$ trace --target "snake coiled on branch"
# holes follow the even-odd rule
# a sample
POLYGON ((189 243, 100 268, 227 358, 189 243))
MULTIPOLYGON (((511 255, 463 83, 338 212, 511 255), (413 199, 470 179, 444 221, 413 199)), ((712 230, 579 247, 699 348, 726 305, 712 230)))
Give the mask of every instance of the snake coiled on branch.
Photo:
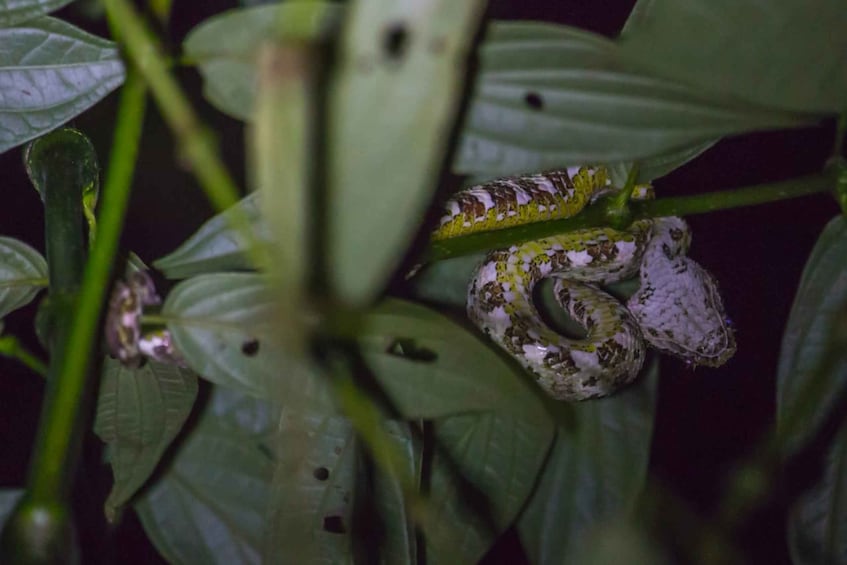
MULTIPOLYGON (((692 238, 687 224, 679 216, 638 220, 622 231, 607 227, 585 229, 491 251, 478 268, 468 289, 467 313, 472 321, 491 339, 533 373, 539 383, 554 399, 579 400, 609 395, 636 378, 643 364, 647 343, 661 352, 673 354, 691 365, 720 366, 736 352, 734 332, 727 317, 714 277, 686 255, 692 238), (553 276, 556 301, 588 332, 584 339, 571 339, 553 331, 542 319, 532 298, 537 283, 553 276), (640 287, 624 306, 600 287, 629 278, 639 273, 640 287)), ((599 197, 615 192, 604 166, 586 166, 497 180, 461 191, 448 200, 432 239, 441 240, 528 223, 574 216, 599 197)), ((633 198, 650 197, 651 187, 639 184, 633 192, 633 198)))

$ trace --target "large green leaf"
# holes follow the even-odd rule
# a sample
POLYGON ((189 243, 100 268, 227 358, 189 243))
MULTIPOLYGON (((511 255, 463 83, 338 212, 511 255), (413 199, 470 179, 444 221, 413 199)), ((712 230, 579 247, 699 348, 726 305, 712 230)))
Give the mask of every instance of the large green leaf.
POLYGON ((378 383, 406 419, 435 419, 435 447, 429 493, 434 514, 433 527, 426 530, 427 558, 433 562, 476 562, 494 540, 514 519, 529 494, 552 438, 553 426, 536 391, 529 388, 521 370, 484 344, 470 332, 436 312, 415 304, 396 300, 385 300, 369 314, 360 335, 363 356, 378 383))
POLYGON ((406 419, 431 419, 464 412, 495 410, 511 413, 543 427, 553 428, 537 395, 516 364, 508 361, 469 331, 432 310, 413 303, 390 299, 377 306, 367 317, 359 339, 364 357, 375 378, 406 419))
POLYGON ((495 540, 514 520, 531 492, 552 440, 552 426, 545 426, 512 415, 504 410, 455 416, 435 421, 435 449, 432 465, 430 500, 436 514, 435 527, 426 532, 427 555, 429 563, 476 563, 495 540))
POLYGON ((270 236, 258 210, 259 193, 252 193, 241 200, 235 205, 240 211, 228 210, 213 217, 206 222, 187 240, 171 253, 155 261, 153 265, 169 278, 182 278, 205 273, 249 269, 253 267, 248 255, 246 243, 232 227, 232 215, 241 213, 253 228, 255 239, 261 242, 270 241, 270 236))
POLYGON ((777 376, 777 419, 788 448, 793 449, 817 429, 832 407, 844 385, 847 374, 847 359, 843 356, 828 368, 822 366, 830 349, 833 328, 847 303, 847 222, 843 216, 837 216, 827 225, 807 261, 783 337, 777 376), (784 429, 790 419, 794 429, 784 429), (813 397, 808 394, 809 389, 816 391, 813 397))
POLYGON ((136 500, 135 508, 148 535, 159 551, 171 564, 205 564, 260 563, 261 546, 266 527, 266 514, 270 497, 275 455, 270 447, 278 416, 276 410, 266 403, 222 387, 215 387, 201 418, 184 443, 179 448, 165 473, 136 500))
POLYGON ((643 487, 646 475, 652 437, 658 367, 656 360, 636 384, 611 397, 575 404, 573 422, 558 429, 554 446, 542 472, 536 489, 517 523, 522 543, 533 564, 541 565, 568 562, 578 563, 575 557, 584 551, 585 540, 591 533, 620 518, 625 518, 643 487))
POLYGON ((352 562, 353 505, 357 463, 357 446, 350 423, 334 409, 331 402, 325 401, 309 404, 291 403, 284 406, 276 440, 281 455, 273 479, 269 526, 264 545, 265 561, 272 563, 337 563, 352 562))
POLYGON ((290 399, 292 395, 308 395, 308 370, 286 357, 277 342, 274 332, 275 301, 272 287, 264 276, 253 273, 222 273, 198 276, 181 282, 167 296, 162 310, 176 346, 196 373, 216 383, 243 391, 269 400, 290 399))
POLYGON ((106 516, 112 522, 118 511, 150 477, 165 450, 181 429, 192 408, 197 392, 197 378, 192 372, 175 366, 150 361, 138 369, 128 369, 114 359, 106 358, 104 362, 94 427, 94 431, 108 446, 109 459, 114 477, 114 484, 105 505, 106 516))
POLYGON ((47 283, 47 265, 45 260, 39 252, 23 242, 13 238, 0 236, 0 318, 30 302, 47 283))
POLYGON ((0 152, 25 142, 53 129, 84 111, 122 83, 124 76, 124 68, 114 44, 91 35, 67 23, 48 17, 41 17, 11 28, 0 28, 0 45, 5 46, 0 52, 0 152))
MULTIPOLYGON (((360 487, 357 493, 357 500, 360 505, 363 501, 374 508, 380 520, 367 529, 365 534, 380 540, 379 552, 382 562, 414 565, 420 562, 415 528, 410 518, 411 512, 401 484, 396 476, 376 466, 374 470, 372 484, 368 484, 364 481, 359 482, 360 487), (370 489, 363 488, 362 483, 370 487, 370 489)), ((420 482, 421 459, 422 455, 420 442, 416 441, 417 435, 413 432, 412 425, 404 422, 388 421, 383 425, 387 436, 398 452, 403 454, 405 466, 404 473, 420 482)))
MULTIPOLYGON (((777 409, 778 424, 787 454, 793 451, 816 432, 843 396, 847 377, 847 357, 843 352, 845 337, 845 309, 847 305, 847 220, 839 215, 826 226, 810 256, 804 271, 783 338, 778 370, 777 409)), ((847 563, 847 487, 844 483, 847 463, 847 433, 843 428, 829 448, 823 475, 820 481, 798 499, 790 510, 789 525, 789 545, 794 562, 800 564, 847 563)))
POLYGON ((667 76, 682 80, 710 92, 720 92, 765 105, 806 111, 829 112, 843 111, 847 93, 844 53, 847 48, 847 11, 842 0, 817 0, 813 5, 803 0, 785 0, 764 3, 757 0, 640 0, 621 37, 622 46, 627 55, 667 76))
POLYGON ((264 42, 284 35, 289 21, 301 22, 303 17, 315 18, 314 24, 327 33, 338 28, 343 10, 342 6, 328 2, 289 1, 281 4, 231 10, 206 19, 188 34, 183 45, 186 57, 197 64, 204 79, 204 96, 219 109, 239 119, 248 120, 252 118, 254 101, 256 94, 256 72, 255 63, 258 51, 264 42))
POLYGON ((627 63, 616 43, 597 35, 564 26, 537 23, 516 22, 490 24, 480 51, 480 68, 453 168, 460 173, 510 174, 587 162, 613 163, 688 151, 721 136, 759 129, 781 128, 813 123, 814 118, 769 109, 721 96, 709 95, 703 90, 650 75, 627 63))
POLYGON ((73 0, 0 0, 0 27, 6 27, 29 20, 41 15, 54 11, 71 2, 73 0))
POLYGON ((347 301, 364 304, 377 296, 417 229, 437 183, 447 151, 466 71, 465 63, 485 1, 424 0, 417 2, 397 2, 390 0, 353 2, 341 44, 338 72, 329 96, 328 211, 328 252, 335 292, 347 301))

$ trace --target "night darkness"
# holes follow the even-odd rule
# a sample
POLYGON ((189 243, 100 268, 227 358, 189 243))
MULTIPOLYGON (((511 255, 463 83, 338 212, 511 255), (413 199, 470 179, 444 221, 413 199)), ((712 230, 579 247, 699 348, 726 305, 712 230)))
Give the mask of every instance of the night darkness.
MULTIPOLYGON (((663 358, 655 437, 651 457, 651 474, 704 515, 714 509, 727 473, 754 448, 774 423, 776 367, 781 337, 805 260, 825 223, 839 211, 831 196, 821 195, 766 205, 690 217, 694 238, 691 254, 719 279, 729 315, 737 328, 738 353, 723 369, 690 371, 672 359, 663 358)), ((699 158, 655 183, 660 195, 692 194, 779 180, 820 171, 831 149, 834 123, 822 123, 821 127, 747 135, 724 140, 699 158)), ((212 213, 190 175, 178 166, 171 137, 151 105, 123 245, 149 261, 173 249, 212 213)), ((76 494, 85 563, 162 563, 130 511, 111 533, 99 514, 111 479, 107 467, 99 465, 99 441, 92 436, 86 444, 86 462, 76 494)), ((0 487, 23 485, 44 388, 41 379, 0 357, 0 487)), ((491 0, 491 17, 502 19, 534 19, 568 24, 611 36, 621 28, 634 2, 625 0, 491 0)), ((0 155, 0 166, 4 204, 0 209, 0 234, 22 239, 44 252, 43 213, 40 200, 25 178, 19 148, 0 155)), ((776 500, 742 532, 738 542, 752 563, 788 563, 784 519, 784 500, 776 500)), ((217 130, 232 171, 243 178, 242 125, 216 112, 199 97, 200 80, 193 70, 182 70, 181 75, 204 119, 217 130)), ((115 94, 71 123, 92 137, 103 163, 107 158, 116 101, 115 94)), ((175 2, 171 39, 174 46, 198 21, 235 5, 235 1, 209 0, 202 2, 175 2)), ((38 348, 32 327, 34 304, 7 317, 4 331, 21 336, 32 348, 38 348)), ((486 563, 519 562, 520 551, 514 537, 508 537, 490 553, 486 563)), ((71 8, 57 14, 103 37, 108 35, 103 25, 83 19, 71 8)))

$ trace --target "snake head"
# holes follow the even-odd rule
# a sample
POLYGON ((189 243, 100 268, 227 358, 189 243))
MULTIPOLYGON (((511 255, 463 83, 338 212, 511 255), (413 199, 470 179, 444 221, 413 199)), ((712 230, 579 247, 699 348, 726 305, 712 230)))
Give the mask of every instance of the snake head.
POLYGON ((638 292, 631 297, 627 305, 639 324, 646 340, 655 348, 683 359, 690 365, 721 366, 735 353, 736 345, 734 331, 725 312, 717 282, 711 274, 689 257, 680 256, 660 261, 653 260, 648 278, 642 269, 642 285, 638 292))

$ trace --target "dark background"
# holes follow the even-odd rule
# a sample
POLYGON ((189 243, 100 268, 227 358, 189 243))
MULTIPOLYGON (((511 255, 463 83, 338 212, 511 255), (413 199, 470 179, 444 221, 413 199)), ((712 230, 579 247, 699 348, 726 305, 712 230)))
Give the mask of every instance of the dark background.
MULTIPOLYGON (((663 358, 658 411, 650 467, 653 476, 707 517, 721 497, 723 481, 736 463, 750 453, 774 423, 776 369, 781 336, 805 260, 825 223, 839 211, 831 196, 821 195, 754 207, 690 217, 695 239, 692 254, 713 272, 721 283, 727 309, 737 328, 738 354, 721 370, 702 369, 692 372, 674 360, 663 358)), ((179 167, 172 139, 151 104, 123 244, 148 261, 165 254, 196 229, 212 213, 190 175, 179 167)), ((689 194, 773 181, 819 171, 831 150, 833 123, 824 123, 818 128, 752 134, 726 139, 700 157, 656 183, 658 194, 689 194)), ((107 468, 97 464, 101 455, 96 438, 89 441, 77 497, 85 562, 162 563, 130 511, 109 536, 100 511, 111 478, 107 468)), ((23 485, 44 389, 41 379, 0 357, 0 487, 23 485)), ((585 1, 491 0, 491 17, 502 19, 533 19, 564 23, 614 37, 635 1, 625 0, 585 1)), ((40 200, 25 178, 19 148, 0 155, 0 189, 4 198, 0 211, 0 234, 23 239, 43 252, 43 215, 40 200)), ((751 563, 789 563, 785 538, 785 506, 788 499, 777 497, 740 532, 738 542, 751 563)), ((242 126, 210 108, 199 95, 200 80, 192 69, 178 71, 204 119, 217 130, 231 170, 243 179, 242 126)), ((71 123, 91 136, 103 161, 107 158, 116 101, 115 94, 71 123)), ((190 28, 210 15, 235 6, 235 2, 218 1, 176 2, 169 34, 175 46, 190 28)), ((32 326, 33 304, 7 317, 5 328, 37 348, 32 326)), ((487 557, 487 563, 520 563, 520 547, 513 535, 508 535, 487 557)), ((73 6, 57 14, 101 36, 108 36, 102 22, 86 18, 73 6)))

